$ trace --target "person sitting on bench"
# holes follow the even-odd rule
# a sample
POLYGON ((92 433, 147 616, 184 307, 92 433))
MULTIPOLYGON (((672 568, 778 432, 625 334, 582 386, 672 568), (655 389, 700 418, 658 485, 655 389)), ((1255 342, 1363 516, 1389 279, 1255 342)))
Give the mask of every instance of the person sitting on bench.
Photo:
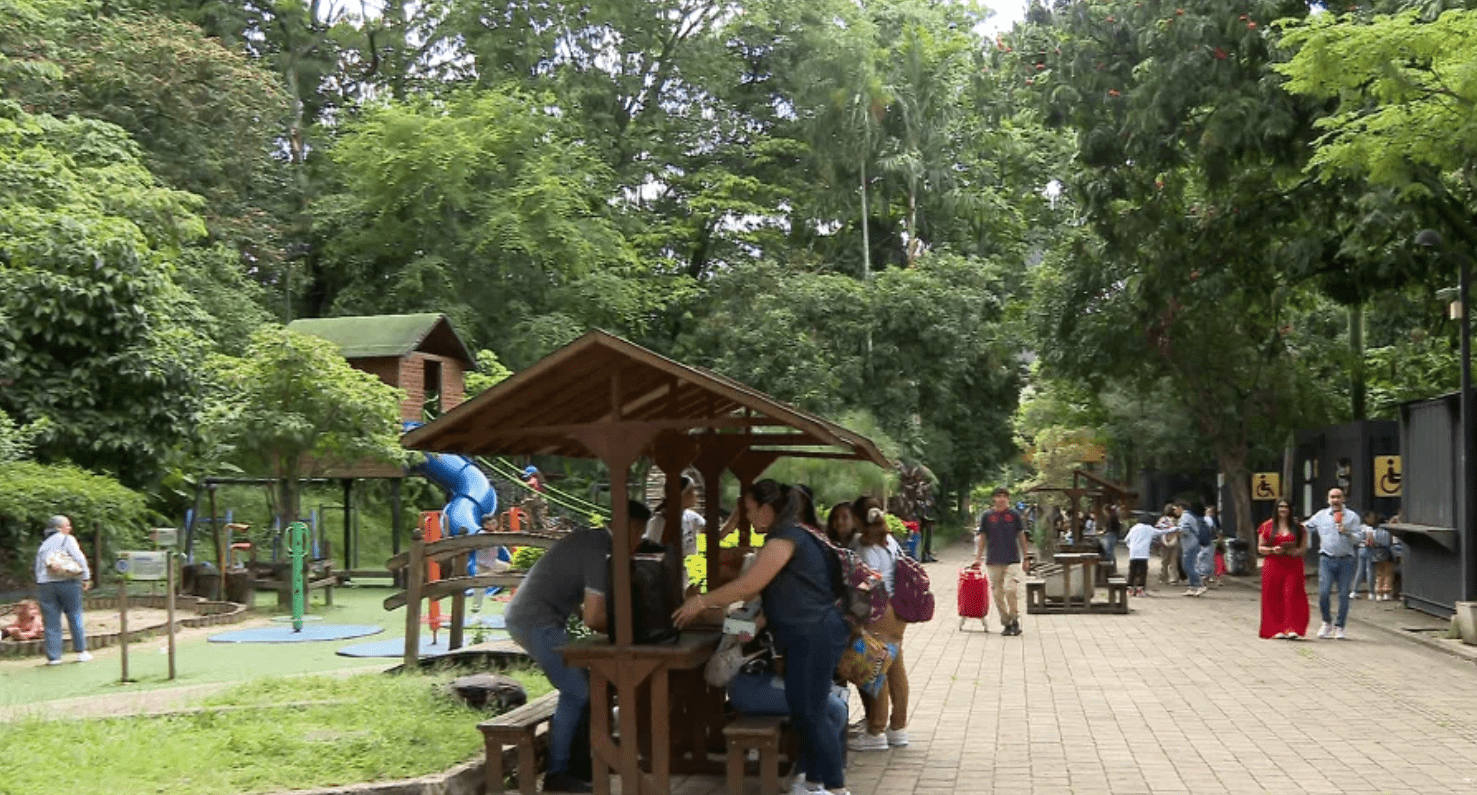
MULTIPOLYGON (((591 784, 569 774, 571 752, 580 718, 589 705, 590 693, 587 671, 566 665, 558 649, 568 643, 567 623, 577 610, 584 624, 597 631, 606 630, 606 597, 609 585, 608 557, 612 550, 612 535, 607 529, 578 529, 553 545, 531 569, 504 611, 508 634, 542 668, 551 683, 559 692, 559 700, 550 727, 549 761, 543 785, 544 792, 591 792, 591 784)), ((628 502, 628 535, 633 550, 639 545, 650 511, 641 502, 628 502)))

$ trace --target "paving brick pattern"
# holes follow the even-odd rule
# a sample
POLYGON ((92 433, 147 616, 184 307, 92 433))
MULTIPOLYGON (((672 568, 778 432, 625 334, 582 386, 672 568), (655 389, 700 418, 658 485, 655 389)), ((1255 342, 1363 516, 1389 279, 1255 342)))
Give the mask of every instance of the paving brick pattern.
MULTIPOLYGON (((957 544, 928 566, 940 608, 933 623, 911 626, 904 644, 911 685, 910 747, 850 755, 847 784, 855 795, 944 795, 948 793, 1073 793, 1078 795, 1264 793, 1477 793, 1477 665, 1399 636, 1402 610, 1394 603, 1355 602, 1347 640, 1289 642, 1258 639, 1259 595, 1253 587, 1226 584, 1197 599, 1181 597, 1182 588, 1159 587, 1149 598, 1132 598, 1130 615, 1023 615, 1023 637, 1002 637, 994 604, 986 634, 975 621, 961 631, 954 613, 957 571, 971 557, 967 547, 957 544)), ((721 793, 720 782, 695 778, 683 782, 682 793, 721 793)), ((1313 631, 1317 630, 1316 579, 1311 579, 1313 631)))

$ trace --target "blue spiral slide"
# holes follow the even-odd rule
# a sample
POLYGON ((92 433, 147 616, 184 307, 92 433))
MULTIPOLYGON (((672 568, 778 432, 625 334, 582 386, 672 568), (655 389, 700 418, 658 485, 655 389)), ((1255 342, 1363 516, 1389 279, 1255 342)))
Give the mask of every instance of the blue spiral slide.
POLYGON ((480 531, 482 515, 497 511, 497 494, 485 474, 471 459, 455 454, 427 453, 425 462, 416 467, 424 476, 448 492, 450 500, 443 510, 446 518, 445 532, 452 536, 472 533, 480 531))

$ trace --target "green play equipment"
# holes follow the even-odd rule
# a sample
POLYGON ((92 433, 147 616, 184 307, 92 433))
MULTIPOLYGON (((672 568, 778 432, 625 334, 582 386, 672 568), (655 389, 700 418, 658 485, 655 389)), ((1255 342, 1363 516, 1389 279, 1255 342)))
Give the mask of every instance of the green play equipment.
POLYGON ((292 575, 292 624, 294 632, 302 632, 306 590, 305 575, 306 562, 311 553, 309 528, 305 522, 291 522, 287 530, 287 549, 292 575))

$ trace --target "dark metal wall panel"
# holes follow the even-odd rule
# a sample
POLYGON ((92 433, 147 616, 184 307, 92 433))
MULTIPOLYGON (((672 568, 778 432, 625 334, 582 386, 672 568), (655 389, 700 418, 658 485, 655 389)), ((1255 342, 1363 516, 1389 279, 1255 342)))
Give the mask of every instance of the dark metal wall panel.
POLYGON ((1459 420, 1455 399, 1438 399, 1402 406, 1405 431, 1402 482, 1403 497, 1402 518, 1411 523, 1441 527, 1456 527, 1458 442, 1459 420))
POLYGON ((1454 613, 1454 603, 1461 600, 1461 564, 1459 556, 1425 537, 1408 534, 1403 537, 1405 550, 1402 562, 1402 598, 1407 606, 1430 614, 1447 617, 1454 613))

